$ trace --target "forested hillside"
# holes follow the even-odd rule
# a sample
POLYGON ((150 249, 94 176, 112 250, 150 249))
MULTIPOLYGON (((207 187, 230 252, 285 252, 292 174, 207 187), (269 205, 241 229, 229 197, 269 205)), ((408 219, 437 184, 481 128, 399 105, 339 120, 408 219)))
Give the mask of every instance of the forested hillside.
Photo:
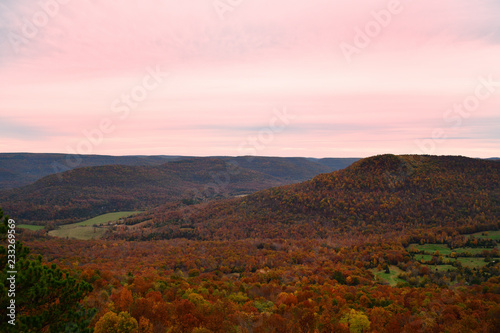
POLYGON ((288 238, 321 238, 358 235, 375 235, 390 232, 401 232, 406 229, 441 226, 457 228, 478 225, 497 225, 500 220, 500 164, 495 162, 461 157, 435 156, 405 156, 383 155, 361 160, 342 170, 316 176, 312 180, 297 184, 271 188, 246 197, 218 202, 199 209, 193 207, 187 219, 183 209, 174 209, 170 206, 153 210, 135 218, 151 221, 137 233, 137 229, 115 235, 131 239, 142 239, 187 237, 197 239, 288 238), (187 223, 194 228, 188 232, 181 227, 187 223))
POLYGON ((293 158, 259 157, 247 156, 245 157, 221 157, 221 159, 232 163, 236 163, 241 167, 265 173, 279 178, 290 183, 294 183, 308 180, 321 173, 326 173, 342 169, 350 165, 360 159, 354 158, 331 158, 319 159, 293 158))
POLYGON ((0 153, 0 190, 19 187, 32 183, 45 176, 70 170, 75 168, 82 167, 112 165, 147 166, 148 165, 159 165, 169 161, 178 159, 178 156, 116 156, 94 155, 58 154, 11 153, 0 153))
MULTIPOLYGON (((271 187, 306 180, 320 173, 328 172, 331 168, 304 158, 247 157, 231 158, 180 158, 160 165, 145 166, 109 165, 79 168, 45 177, 32 184, 23 187, 0 192, 0 205, 17 215, 25 223, 43 224, 49 221, 53 223, 68 223, 110 212, 153 208, 164 203, 181 200, 191 203, 248 194, 271 187)), ((131 157, 125 162, 136 163, 140 161, 156 164, 161 158, 146 157, 142 160, 131 157)), ((104 162, 107 157, 102 157, 99 161, 104 162)), ((112 156, 108 162, 115 161, 112 156)), ((89 161, 96 162, 95 158, 89 161)))
POLYGON ((0 203, 5 209, 14 214, 25 223, 43 223, 49 221, 57 223, 67 223, 109 212, 146 209, 168 202, 184 199, 190 199, 195 193, 215 199, 215 198, 249 193, 262 189, 281 184, 279 179, 257 172, 232 166, 220 160, 212 159, 188 159, 152 167, 138 166, 106 166, 81 168, 45 177, 30 185, 17 189, 5 191, 0 194, 0 203), (213 179, 219 174, 225 174, 231 169, 231 178, 229 182, 218 185, 213 179))

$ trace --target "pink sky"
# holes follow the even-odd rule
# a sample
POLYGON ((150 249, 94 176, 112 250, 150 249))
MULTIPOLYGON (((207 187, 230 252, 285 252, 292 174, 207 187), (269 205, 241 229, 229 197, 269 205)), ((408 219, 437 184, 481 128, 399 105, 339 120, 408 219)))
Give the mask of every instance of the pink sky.
POLYGON ((148 154, 175 155, 234 155, 253 154, 273 156, 362 157, 385 153, 418 153, 464 155, 474 157, 500 156, 500 4, 495 0, 465 0, 419 1, 401 0, 358 2, 343 0, 288 1, 282 0, 207 0, 94 1, 44 0, 46 13, 39 1, 0 0, 0 152, 68 152, 117 155, 148 154), (155 79, 148 75, 154 68, 169 74, 155 79), (284 121, 275 117, 283 109, 291 116, 284 121), (134 96, 128 105, 120 99, 129 94, 134 96), (346 56, 346 45, 357 51, 346 56), (226 9, 223 13, 216 10, 215 3, 226 9), (358 32, 368 30, 368 36, 359 37, 358 32))

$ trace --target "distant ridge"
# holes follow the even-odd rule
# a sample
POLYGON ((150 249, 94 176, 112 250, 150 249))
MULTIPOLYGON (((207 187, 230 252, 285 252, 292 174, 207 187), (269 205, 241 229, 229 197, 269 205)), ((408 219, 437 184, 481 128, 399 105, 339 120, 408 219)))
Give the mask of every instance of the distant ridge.
POLYGON ((45 176, 81 167, 112 165, 147 166, 158 165, 181 158, 180 156, 118 156, 96 155, 83 155, 40 153, 0 153, 0 190, 14 188, 30 184, 45 176))
POLYGON ((323 165, 324 165, 332 169, 332 171, 343 169, 349 166, 353 163, 361 159, 359 158, 324 158, 320 159, 312 159, 323 165))
MULTIPOLYGON (((61 154, 11 153, 0 153, 0 190, 15 188, 30 184, 43 177, 53 174, 71 170, 75 168, 110 165, 143 166, 155 166, 171 161, 194 158, 189 156, 170 156, 166 155, 150 156, 135 155, 129 156, 83 155, 61 154)), ((289 183, 306 180, 320 173, 329 172, 346 167, 358 159, 348 159, 340 158, 318 159, 275 157, 230 157, 222 156, 220 157, 198 157, 202 158, 217 158, 226 161, 236 161, 242 167, 271 174, 283 178, 287 177, 289 183), (286 172, 286 176, 282 176, 283 172, 286 172)))

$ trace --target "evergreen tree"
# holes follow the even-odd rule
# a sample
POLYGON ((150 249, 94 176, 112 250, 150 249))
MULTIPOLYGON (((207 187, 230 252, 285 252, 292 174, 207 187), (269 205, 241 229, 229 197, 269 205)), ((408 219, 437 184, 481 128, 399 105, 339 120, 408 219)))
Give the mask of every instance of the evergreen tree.
POLYGON ((50 266, 42 263, 42 257, 32 258, 28 256, 29 248, 25 247, 17 240, 12 245, 16 230, 0 208, 0 315, 2 319, 0 323, 0 332, 90 332, 89 323, 95 313, 95 309, 84 309, 79 302, 92 290, 92 286, 85 281, 79 282, 66 271, 60 269, 54 263, 50 266), (9 307, 11 300, 15 300, 15 326, 8 322, 13 318, 7 316, 10 312, 9 307), (11 260, 14 248, 15 250, 15 265, 11 260), (14 282, 15 288, 14 294, 10 282, 14 282))

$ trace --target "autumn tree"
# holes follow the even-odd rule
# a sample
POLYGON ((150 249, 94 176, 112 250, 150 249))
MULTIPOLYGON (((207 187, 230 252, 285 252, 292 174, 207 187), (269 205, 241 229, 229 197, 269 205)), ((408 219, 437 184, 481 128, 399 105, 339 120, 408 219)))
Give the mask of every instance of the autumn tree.
MULTIPOLYGON (((94 333, 139 333, 139 325, 136 319, 132 317, 128 312, 121 312, 117 315, 116 313, 112 312, 108 312, 98 320, 95 326, 94 333)), ((146 324, 146 328, 150 326, 146 324)))
POLYGON ((144 317, 140 317, 138 324, 138 332, 141 333, 153 333, 153 325, 148 319, 144 317))
POLYGON ((367 332, 370 328, 370 322, 367 316, 363 312, 352 309, 341 318, 341 322, 347 324, 349 328, 350 332, 356 333, 367 332))

